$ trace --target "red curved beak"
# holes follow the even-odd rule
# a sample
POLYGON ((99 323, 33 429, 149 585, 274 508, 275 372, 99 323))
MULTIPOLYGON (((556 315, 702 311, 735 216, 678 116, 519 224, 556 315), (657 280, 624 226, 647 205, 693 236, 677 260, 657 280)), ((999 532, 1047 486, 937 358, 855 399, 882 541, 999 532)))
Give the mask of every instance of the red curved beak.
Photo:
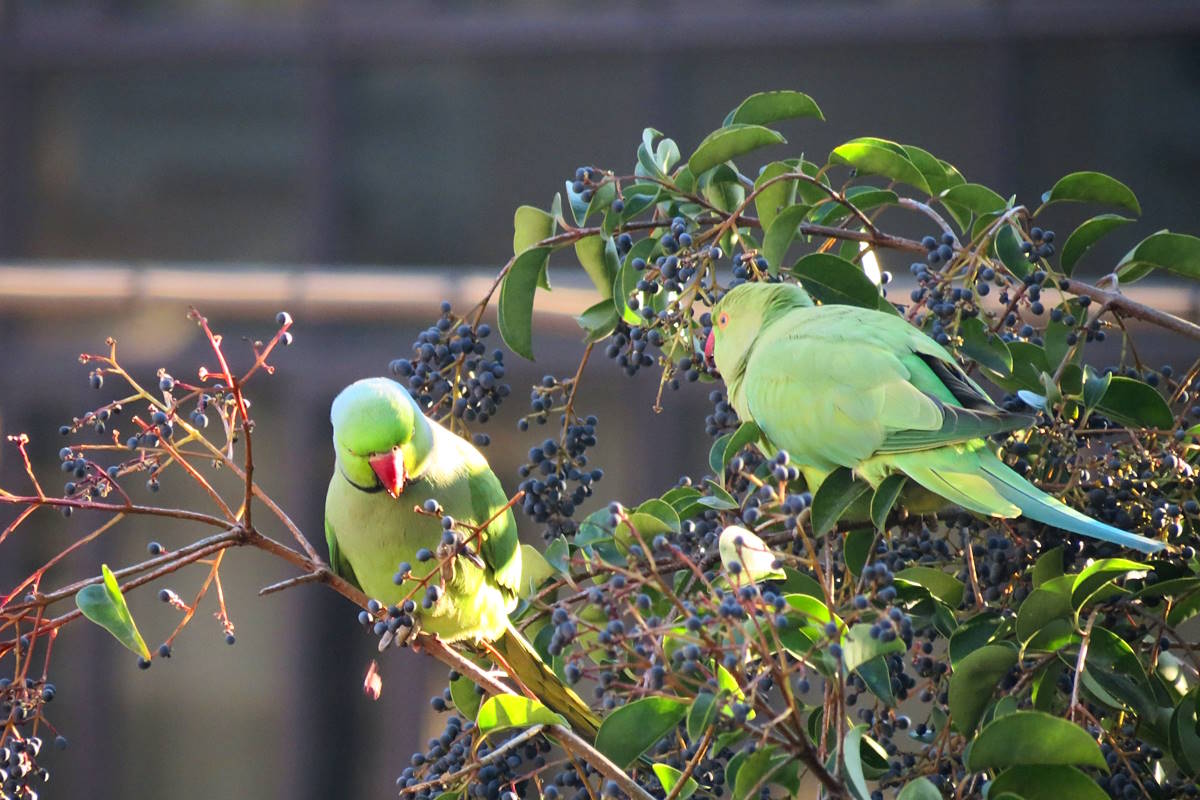
POLYGON ((403 491, 406 478, 402 449, 397 448, 369 459, 369 464, 379 479, 384 489, 394 498, 398 498, 403 491))
POLYGON ((704 352, 706 364, 711 367, 716 365, 713 358, 713 353, 715 341, 713 331, 712 333, 711 329, 704 346, 704 352))

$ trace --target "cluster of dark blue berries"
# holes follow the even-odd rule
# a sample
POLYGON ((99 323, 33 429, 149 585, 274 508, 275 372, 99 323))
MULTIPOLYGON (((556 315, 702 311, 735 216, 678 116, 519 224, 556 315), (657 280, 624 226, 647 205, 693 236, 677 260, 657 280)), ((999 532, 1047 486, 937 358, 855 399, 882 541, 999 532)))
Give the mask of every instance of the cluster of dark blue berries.
MULTIPOLYGON (((484 423, 495 414, 501 402, 510 392, 510 386, 502 381, 506 371, 501 350, 497 349, 489 353, 484 340, 490 336, 490 327, 485 323, 474 326, 453 314, 451 304, 444 300, 440 307, 441 315, 435 324, 419 334, 413 345, 413 358, 401 358, 391 361, 389 368, 393 375, 406 381, 408 388, 424 410, 434 415, 448 413, 456 420, 484 423)), ((474 440, 477 445, 487 445, 490 440, 486 434, 476 434, 474 440)))
POLYGON ((598 420, 594 415, 581 419, 577 418, 566 423, 562 440, 547 439, 540 445, 532 447, 529 452, 529 460, 519 468, 519 475, 522 479, 519 488, 523 491, 522 510, 537 523, 545 525, 543 536, 548 542, 560 535, 572 537, 579 527, 573 518, 581 505, 593 494, 594 484, 602 479, 604 470, 589 466, 588 449, 595 446, 598 420))
MULTIPOLYGON (((53 683, 27 678, 14 681, 10 678, 0 678, 0 717, 8 722, 8 727, 0 741, 0 800, 36 800, 38 794, 37 787, 49 781, 49 771, 38 761, 45 743, 39 736, 22 736, 21 729, 40 721, 44 724, 43 707, 55 698, 57 689, 53 683)), ((57 734, 53 743, 55 749, 64 750, 67 746, 67 738, 57 734)))
MULTIPOLYGON (((572 191, 586 203, 591 201, 596 188, 605 178, 602 171, 594 167, 582 166, 576 169, 571 185, 572 191)), ((614 208, 619 214, 623 209, 623 202, 620 208, 614 208)))

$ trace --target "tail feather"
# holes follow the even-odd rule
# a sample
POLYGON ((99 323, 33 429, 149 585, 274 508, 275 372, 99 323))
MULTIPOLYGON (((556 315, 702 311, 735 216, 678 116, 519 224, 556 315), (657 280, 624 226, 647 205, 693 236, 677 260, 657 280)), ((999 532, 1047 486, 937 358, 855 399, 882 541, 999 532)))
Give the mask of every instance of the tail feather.
POLYGON ((1038 489, 1007 466, 981 443, 977 448, 960 447, 887 456, 886 466, 903 472, 930 491, 968 510, 994 517, 1012 518, 1022 515, 1051 526, 1146 553, 1152 553, 1165 549, 1163 543, 1104 524, 1069 507, 1038 489))
POLYGON ((1093 519, 1062 503, 1036 488, 989 452, 980 454, 980 464, 992 487, 1007 500, 1020 508, 1023 515, 1039 522, 1079 534, 1150 554, 1164 549, 1164 543, 1122 530, 1093 519))
POLYGON ((580 697, 557 676, 528 641, 509 624, 501 637, 491 643, 515 674, 515 678, 525 685, 546 706, 565 717, 574 731, 590 742, 595 739, 601 720, 580 697))

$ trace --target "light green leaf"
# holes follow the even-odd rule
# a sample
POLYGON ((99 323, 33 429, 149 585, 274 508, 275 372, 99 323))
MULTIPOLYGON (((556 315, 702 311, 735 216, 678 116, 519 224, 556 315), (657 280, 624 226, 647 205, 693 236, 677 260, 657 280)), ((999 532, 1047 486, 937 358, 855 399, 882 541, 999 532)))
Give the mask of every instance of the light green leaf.
POLYGON ((863 664, 875 658, 896 653, 903 653, 907 648, 899 637, 890 641, 885 641, 881 638, 871 638, 870 633, 870 624, 860 623, 850 627, 842 641, 843 657, 843 663, 847 671, 853 671, 863 664))
POLYGON ((614 710, 604 719, 597 734, 595 744, 596 748, 623 768, 627 768, 673 729, 687 714, 689 706, 680 700, 654 696, 637 700, 614 710))
POLYGON ((880 297, 879 290, 856 264, 838 256, 827 253, 812 253, 801 258, 790 270, 814 299, 822 304, 842 304, 874 309, 878 307, 880 297))
POLYGON ((784 256, 797 234, 799 225, 810 210, 808 205, 789 205, 777 215, 766 229, 763 240, 762 253, 767 260, 770 274, 778 276, 784 256))
POLYGON ((852 166, 861 174, 882 175, 896 181, 909 184, 931 195, 930 186, 921 171, 915 166, 903 148, 894 142, 873 137, 862 137, 850 141, 833 149, 828 162, 852 166))
POLYGON ((743 422, 731 436, 727 443, 722 457, 721 470, 715 470, 719 473, 725 466, 746 447, 754 444, 762 434, 759 428, 754 422, 743 422))
POLYGON ((1072 613, 1070 593, 1051 590, 1044 585, 1033 590, 1025 599, 1019 608, 1016 623, 1016 634, 1021 641, 1026 641, 1052 621, 1058 619, 1068 619, 1072 613))
POLYGON ((942 794, 931 781, 923 777, 919 777, 905 785, 895 800, 942 800, 942 794))
POLYGON ((736 108, 727 115, 724 122, 725 126, 739 123, 760 125, 786 119, 799 118, 813 118, 824 121, 823 114, 811 97, 798 91, 782 90, 761 92, 749 96, 736 108))
POLYGON ((99 584, 91 584, 78 591, 75 596, 76 605, 85 617, 106 630, 123 645, 140 657, 148 660, 152 657, 133 619, 115 576, 106 564, 101 566, 103 582, 99 584))
POLYGON ((617 313, 614 302, 611 297, 602 300, 591 306, 582 313, 576 319, 581 328, 587 333, 586 340, 589 343, 602 340, 611 334, 615 329, 618 322, 617 313))
MULTIPOLYGON (((966 181, 956 168, 946 162, 939 159, 921 148, 910 145, 900 145, 903 151, 925 178, 932 194, 939 194, 952 186, 962 184, 966 181)), ((965 221, 955 217, 960 227, 965 227, 965 221)))
POLYGON ((1089 776, 1072 766, 1046 766, 1024 765, 1010 768, 999 774, 990 785, 989 800, 998 800, 1004 794, 1015 795, 1023 800, 1108 800, 1109 796, 1089 776))
POLYGON ((779 176, 797 171, 797 168, 786 162, 772 162, 763 169, 755 183, 755 209, 763 230, 768 230, 777 215, 795 201, 797 186, 796 180, 782 179, 766 185, 779 176))
POLYGON ((856 479, 849 469, 843 467, 837 469, 826 478, 814 494, 810 517, 814 535, 821 536, 833 529, 839 519, 853 503, 870 489, 870 485, 863 481, 856 479))
POLYGON ((1121 260, 1116 271, 1122 282, 1130 283, 1143 277, 1154 269, 1164 269, 1195 280, 1200 280, 1200 238, 1190 235, 1160 231, 1148 237, 1138 244, 1121 260))
POLYGON ((977 614, 959 625, 949 637, 948 651, 952 667, 957 670, 961 661, 970 654, 992 641, 1003 622, 997 613, 988 611, 977 614))
POLYGON ((513 250, 515 255, 554 235, 555 218, 549 213, 537 207, 523 205, 518 207, 514 215, 514 227, 513 250))
POLYGON ((1034 564, 1032 575, 1033 584, 1035 588, 1040 587, 1049 580, 1063 575, 1063 546, 1060 545, 1043 553, 1034 564))
POLYGON ((756 534, 741 526, 731 525, 723 529, 718 540, 718 548, 721 560, 726 572, 735 577, 733 581, 746 580, 753 582, 783 578, 784 574, 780 568, 774 565, 777 557, 756 534), (732 567, 735 563, 740 566, 732 567))
POLYGON ((532 343, 532 317, 534 297, 540 275, 547 263, 551 251, 550 247, 535 247, 524 251, 516 257, 501 283, 498 316, 500 333, 507 346, 515 353, 529 360, 533 360, 532 343))
POLYGON ((980 215, 1000 211, 1006 208, 1007 204, 1003 197, 984 185, 973 183, 963 183, 949 188, 940 193, 939 197, 945 202, 960 206, 980 215))
POLYGON ((1121 577, 1133 572, 1143 572, 1149 568, 1143 563, 1121 558, 1108 558, 1094 561, 1079 573, 1074 579, 1071 591, 1071 602, 1077 609, 1102 586, 1115 578, 1121 577))
POLYGON ((717 165, 767 145, 786 143, 786 139, 778 132, 759 125, 747 124, 733 124, 714 131, 703 140, 688 161, 688 167, 693 175, 697 176, 717 165))
POLYGON ((1023 765, 1068 765, 1091 766, 1107 771, 1107 766, 1099 745, 1086 730, 1062 718, 1036 711, 1016 711, 993 721, 982 729, 974 741, 966 757, 968 768, 973 771, 1023 765))
POLYGON ((1179 701, 1172 714, 1168 730, 1170 753, 1183 772, 1194 780, 1200 777, 1200 720, 1197 716, 1197 705, 1200 700, 1200 689, 1194 689, 1179 701))
POLYGON ((485 735, 514 728, 525 728, 535 725, 567 725, 565 718, 549 709, 538 701, 514 694, 500 694, 488 698, 480 707, 476 717, 476 723, 481 733, 485 735))
POLYGON ((476 690, 476 685, 470 680, 461 676, 449 682, 450 694, 455 706, 465 718, 472 719, 476 717, 483 697, 476 690))
POLYGON ((583 238, 575 242, 575 252, 580 263, 602 297, 611 296, 613 289, 613 281, 619 265, 614 239, 597 234, 583 238))
POLYGON ((1141 215, 1140 205, 1134 193, 1124 184, 1112 177, 1099 172, 1083 171, 1069 174, 1060 179, 1043 197, 1044 205, 1065 201, 1112 205, 1124 208, 1136 215, 1141 215))
POLYGON ((866 725, 859 724, 853 727, 846 733, 843 743, 843 761, 849 785, 858 800, 869 800, 870 794, 863 771, 861 752, 862 742, 868 729, 866 725))
POLYGON ((1011 647, 999 644, 987 644, 975 650, 963 658, 955 667, 950 679, 948 698, 952 728, 968 736, 978 724, 999 682, 1017 662, 1017 651, 1011 647))
POLYGON ((962 601, 965 585, 953 576, 939 569, 925 566, 915 565, 904 569, 896 573, 895 577, 916 583, 928 589, 932 595, 940 600, 953 609, 958 607, 962 601))
POLYGON ((1060 266, 1067 275, 1071 274, 1076 263, 1097 241, 1108 233, 1130 223, 1134 220, 1114 214, 1102 214, 1085 221, 1070 234, 1063 245, 1060 260, 1060 266))
POLYGON ((689 739, 694 743, 698 743, 708 727, 712 725, 723 702, 722 697, 708 692, 700 692, 695 697, 688 712, 686 726, 689 739))
MULTIPOLYGON (((683 776, 683 772, 665 764, 655 763, 652 768, 664 791, 669 795, 675 788, 683 776)), ((683 787, 676 796, 677 800, 686 800, 699 788, 699 784, 690 776, 685 779, 683 787)))
POLYGON ((548 561, 538 549, 528 544, 521 544, 521 581, 518 594, 523 598, 527 598, 533 594, 547 581, 558 576, 558 572, 548 561))

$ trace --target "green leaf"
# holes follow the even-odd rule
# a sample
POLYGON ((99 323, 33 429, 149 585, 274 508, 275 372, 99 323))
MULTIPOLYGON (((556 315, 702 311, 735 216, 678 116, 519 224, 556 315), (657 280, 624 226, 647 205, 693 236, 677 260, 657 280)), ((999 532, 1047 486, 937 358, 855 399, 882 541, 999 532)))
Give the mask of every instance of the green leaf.
POLYGON ((871 499, 870 510, 871 519, 876 529, 881 531, 885 529, 887 518, 904 488, 907 479, 904 474, 896 473, 885 478, 875 489, 871 499))
POLYGON ((856 577, 860 575, 871 554, 874 543, 877 535, 876 531, 868 528, 855 528, 847 533, 843 547, 844 559, 848 570, 856 577))
POLYGON ((103 580, 101 584, 91 584, 78 591, 75 596, 76 605, 85 617, 106 630, 127 648, 140 657, 148 660, 152 657, 134 621, 115 577, 106 564, 102 564, 101 568, 103 580))
MULTIPOLYGON (((845 191, 845 198, 853 207, 865 212, 886 205, 895 205, 898 201, 898 196, 895 192, 870 186, 854 186, 845 191)), ((822 203, 815 211, 811 220, 815 224, 832 225, 854 213, 845 204, 829 200, 822 203)))
POLYGON ((603 721, 597 734, 595 744, 596 748, 623 768, 627 768, 673 729, 688 713, 688 704, 672 698, 654 696, 634 701, 611 712, 603 721))
POLYGON ((1007 343, 1000 337, 990 331, 983 321, 976 317, 962 318, 959 327, 959 333, 963 338, 962 352, 982 366, 1001 373, 1010 373, 1013 367, 1013 355, 1007 343))
POLYGON ((1114 420, 1130 426, 1169 429, 1174 425, 1174 417, 1167 403, 1156 389, 1141 381, 1123 376, 1113 376, 1097 407, 1103 413, 1114 420))
POLYGON ((1052 621, 1058 619, 1065 619, 1071 617, 1072 611, 1070 593, 1055 591, 1044 587, 1036 588, 1026 597, 1019 608, 1016 623, 1016 634, 1021 641, 1026 641, 1052 621))
POLYGON ((797 118, 813 118, 824 121, 823 114, 811 97, 798 91, 783 90, 756 93, 747 98, 725 118, 724 125, 739 124, 752 124, 761 125, 781 120, 797 118))
POLYGON ((516 257, 501 284, 498 317, 500 333, 507 346, 515 353, 529 360, 533 361, 532 342, 532 319, 534 296, 540 275, 548 260, 551 251, 550 247, 535 247, 524 251, 516 257))
POLYGON ((538 549, 528 544, 521 544, 521 576, 518 596, 525 598, 533 594, 547 581, 558 576, 558 572, 541 553, 538 549))
POLYGON ((476 717, 476 722, 480 732, 485 735, 514 728, 525 728, 535 725, 567 725, 565 718, 551 710, 538 701, 515 694, 500 694, 488 698, 480 707, 476 717))
POLYGON ((868 689, 888 707, 894 707, 896 702, 892 688, 891 678, 886 660, 882 657, 877 657, 858 666, 855 671, 866 685, 868 689))
POLYGON ((821 484, 814 495, 810 517, 814 535, 820 536, 833 529, 839 519, 850 506, 871 487, 866 482, 856 479, 851 471, 844 467, 840 467, 829 475, 821 484))
POLYGON ((823 304, 842 304, 874 309, 878 307, 880 297, 879 290, 855 263, 828 253, 813 253, 801 258, 791 269, 791 274, 797 278, 813 298, 823 304))
POLYGON ((808 205, 789 205, 776 216, 767 228, 763 239, 762 254, 767 259, 770 275, 778 275, 786 252, 797 234, 799 225, 810 210, 808 205))
POLYGON ((784 767, 795 762, 788 755, 778 753, 774 746, 766 746, 755 751, 744 757, 731 779, 727 774, 727 779, 734 785, 730 800, 748 800, 752 796, 757 796, 756 787, 766 786, 784 767))
POLYGON ((1021 248, 1021 240, 1013 226, 1009 224, 1001 226, 995 237, 995 245, 997 253, 1001 261, 1010 272, 1017 277, 1023 279, 1029 275, 1032 270, 1030 262, 1021 248))
POLYGON ((1063 546, 1060 545, 1040 555, 1033 567, 1032 578, 1034 588, 1040 587, 1049 580, 1063 575, 1063 546))
POLYGON ((722 563, 726 571, 738 582, 747 579, 751 582, 784 578, 784 572, 774 564, 778 556, 755 534, 742 526, 731 525, 723 529, 718 540, 718 549, 722 563), (731 567, 734 563, 739 564, 737 568, 731 567))
MULTIPOLYGON (((665 793, 669 796, 684 775, 682 771, 665 764, 655 763, 652 768, 665 793)), ((690 775, 685 781, 683 787, 676 796, 677 800, 686 800, 698 789, 699 785, 690 775)))
POLYGON ((961 660, 951 675, 948 693, 948 702, 951 718, 952 727, 959 732, 968 735, 976 728, 998 684, 1017 662, 1019 656, 1014 648, 999 644, 988 644, 975 650, 961 660))
POLYGON ((1029 342, 1014 341, 1007 343, 1012 359, 1012 370, 1007 372, 1001 372, 984 367, 992 381, 1006 390, 1013 391, 1024 389, 1039 393, 1043 391, 1040 375, 1051 372, 1044 349, 1029 342))
POLYGON ((994 638, 1002 623, 1000 616, 993 612, 983 612, 969 619, 955 629, 949 638, 948 650, 952 667, 957 670, 961 661, 972 653, 990 642, 994 638))
POLYGON ((549 213, 537 207, 523 205, 518 207, 514 215, 514 226, 513 249, 515 255, 554 235, 555 218, 549 213))
POLYGON ((725 466, 724 455, 733 436, 731 432, 718 437, 710 448, 708 463, 715 475, 719 477, 724 475, 725 466))
POLYGON ((1065 201, 1112 205, 1124 208, 1136 215, 1141 215, 1141 208, 1135 195, 1126 185, 1112 177, 1099 172, 1083 171, 1069 174, 1060 179, 1043 197, 1043 205, 1065 201))
POLYGON ((1071 601, 1074 607, 1078 608, 1102 586, 1116 578, 1124 576, 1132 572, 1145 571, 1148 567, 1143 563, 1121 558, 1108 558, 1096 560, 1079 573, 1074 579, 1071 590, 1071 601))
POLYGON ((1110 232, 1134 221, 1134 220, 1115 214, 1101 214, 1085 221, 1070 234, 1063 245, 1060 260, 1060 266, 1067 275, 1071 274, 1076 263, 1098 240, 1110 232))
POLYGON ((1010 768, 999 774, 990 784, 989 800, 998 800, 1002 794, 1015 795, 1023 800, 1108 800, 1109 796, 1088 776, 1073 766, 1046 766, 1024 765, 1010 768))
POLYGON ((882 175, 896 181, 911 185, 931 195, 930 186, 921 171, 915 166, 909 156, 901 146, 893 142, 873 137, 862 137, 850 141, 833 149, 828 162, 852 166, 861 174, 882 175))
POLYGON ((931 781, 923 777, 919 777, 905 785, 895 800, 942 800, 942 794, 931 781))
POLYGON ((993 721, 978 734, 966 758, 968 768, 973 771, 1023 765, 1068 765, 1091 766, 1107 771, 1106 762, 1098 744, 1086 730, 1062 718, 1036 711, 1016 711, 993 721))
POLYGON ((1170 753, 1183 772, 1194 779, 1200 776, 1200 721, 1197 717, 1197 704, 1200 699, 1200 689, 1194 689, 1183 697, 1173 711, 1168 729, 1170 753))
POLYGON ((715 471, 722 472, 725 466, 746 447, 755 444, 761 435, 761 431, 755 422, 743 422, 731 436, 727 443, 722 458, 721 469, 715 471))
POLYGON ((869 727, 861 724, 853 727, 845 735, 843 745, 843 760, 849 785, 859 800, 869 800, 870 794, 863 771, 861 752, 862 742, 869 727))
POLYGON ((984 185, 972 183, 963 183, 949 188, 940 193, 939 197, 945 202, 960 206, 980 215, 1004 210, 1007 205, 1006 201, 998 194, 984 185))
POLYGON ((860 623, 852 626, 846 634, 842 642, 843 654, 843 663, 847 672, 855 670, 863 664, 875 658, 895 653, 902 653, 907 649, 902 640, 898 638, 888 642, 870 636, 870 624, 860 623))
POLYGON ((580 315, 576 319, 581 328, 587 333, 586 340, 589 343, 602 340, 611 334, 615 329, 618 322, 617 311, 614 302, 611 297, 602 300, 588 308, 580 315))
POLYGON ((547 547, 544 553, 544 556, 549 564, 561 574, 567 574, 569 571, 569 546, 564 536, 558 535, 547 547))
POLYGON ((767 145, 786 143, 786 139, 778 132, 759 125, 747 124, 735 124, 718 129, 710 134, 702 141, 688 161, 688 166, 692 174, 697 176, 717 165, 767 145))
POLYGON ((708 692, 700 692, 695 697, 688 712, 686 725, 688 738, 694 743, 698 743, 703 735, 706 729, 712 725, 722 704, 721 697, 708 692))
POLYGON ((895 577, 916 583, 928 589, 932 595, 940 600, 953 609, 961 604, 964 591, 964 584, 953 576, 939 569, 918 565, 906 568, 896 573, 895 577))
POLYGON ((476 690, 476 685, 470 679, 461 676, 449 682, 449 688, 454 705, 465 718, 472 719, 476 717, 482 700, 481 696, 476 690))
MULTIPOLYGON (((966 181, 955 167, 939 159, 921 148, 910 145, 900 145, 906 155, 924 176, 932 194, 939 194, 949 187, 961 184, 966 181)), ((964 221, 955 218, 961 227, 965 227, 964 221)))
POLYGON ((612 296, 614 278, 619 266, 619 262, 614 240, 610 237, 604 237, 597 234, 583 238, 575 242, 575 252, 580 263, 602 297, 612 296))
POLYGON ((1200 238, 1190 235, 1160 231, 1148 237, 1134 247, 1119 263, 1116 272, 1123 282, 1130 283, 1141 278, 1158 267, 1195 280, 1200 280, 1200 238))
POLYGON ((798 171, 797 168, 785 162, 772 162, 763 169, 755 183, 755 209, 763 230, 768 230, 776 217, 783 210, 792 205, 796 196, 797 184, 795 180, 781 180, 768 184, 772 180, 782 175, 798 171))

